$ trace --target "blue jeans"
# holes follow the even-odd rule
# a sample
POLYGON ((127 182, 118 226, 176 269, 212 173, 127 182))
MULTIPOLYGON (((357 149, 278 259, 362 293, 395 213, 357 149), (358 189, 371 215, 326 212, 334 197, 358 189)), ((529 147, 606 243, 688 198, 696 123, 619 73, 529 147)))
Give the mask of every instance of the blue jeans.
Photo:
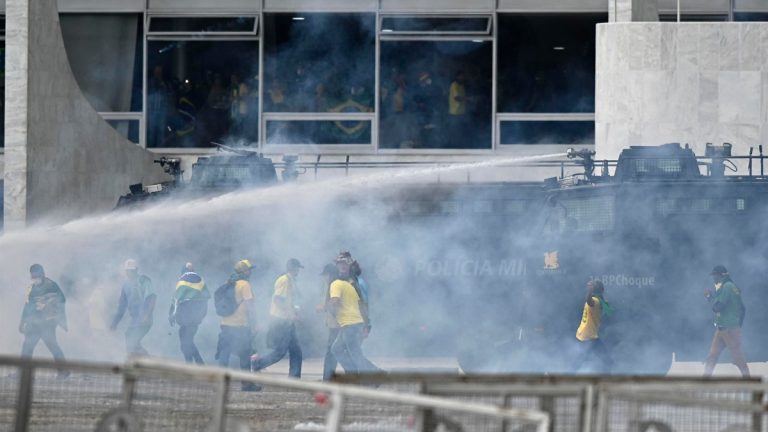
POLYGON ((289 377, 301 378, 302 360, 303 362, 302 351, 296 333, 295 325, 292 321, 280 319, 281 320, 274 320, 270 326, 268 337, 271 341, 271 345, 272 351, 257 360, 254 365, 254 370, 260 370, 272 365, 284 358, 287 354, 289 357, 289 377))
POLYGON ((363 353, 361 346, 363 339, 364 323, 340 327, 338 336, 332 346, 331 350, 333 354, 344 369, 346 373, 362 373, 379 371, 379 368, 367 359, 363 353))
POLYGON ((332 349, 333 345, 337 338, 340 330, 338 327, 328 329, 329 333, 323 367, 323 381, 330 381, 332 378, 337 366, 338 362, 335 355, 333 354, 332 349))

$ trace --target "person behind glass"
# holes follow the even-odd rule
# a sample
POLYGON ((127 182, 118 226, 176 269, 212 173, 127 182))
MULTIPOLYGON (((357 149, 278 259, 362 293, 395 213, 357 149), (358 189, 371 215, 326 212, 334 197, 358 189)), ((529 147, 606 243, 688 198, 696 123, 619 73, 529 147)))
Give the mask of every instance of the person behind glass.
MULTIPOLYGON (((253 351, 253 336, 257 328, 254 295, 249 280, 251 276, 253 267, 249 261, 244 259, 235 264, 234 272, 230 277, 228 283, 234 284, 234 301, 236 306, 231 314, 222 317, 216 355, 220 367, 228 367, 231 354, 237 356, 242 370, 251 370, 251 355, 253 351)), ((257 391, 262 388, 254 383, 242 382, 242 391, 257 391)))
MULTIPOLYGON (((56 337, 56 330, 59 325, 66 331, 65 297, 58 284, 46 277, 42 264, 33 264, 30 268, 31 285, 27 290, 27 300, 23 308, 21 320, 18 331, 24 335, 21 356, 25 358, 32 357, 35 347, 41 339, 57 362, 66 359, 56 337)), ((68 373, 60 372, 60 377, 65 377, 68 373)))
POLYGON ((711 273, 714 284, 714 292, 710 289, 705 290, 705 296, 711 305, 714 315, 714 324, 716 328, 708 355, 706 359, 704 376, 711 376, 713 372, 720 354, 726 346, 731 354, 733 362, 739 369, 743 377, 750 377, 750 372, 742 350, 742 340, 741 329, 744 320, 746 309, 742 300, 740 289, 734 284, 726 268, 721 265, 716 265, 711 273))
POLYGON ((129 258, 124 264, 125 278, 122 288, 117 313, 112 322, 110 329, 114 332, 127 311, 130 319, 128 327, 125 334, 126 348, 128 354, 141 355, 148 355, 147 351, 142 345, 142 339, 147 335, 153 324, 153 317, 156 300, 156 296, 153 290, 151 279, 145 275, 139 275, 137 261, 129 258))
POLYGON ((326 264, 320 275, 323 279, 322 301, 317 307, 318 312, 326 314, 325 321, 328 331, 328 337, 327 341, 323 367, 323 381, 330 381, 336 369, 338 362, 332 351, 332 347, 338 336, 340 328, 336 319, 330 312, 330 287, 333 282, 338 279, 338 272, 335 264, 326 264))
POLYGON ((449 97, 448 105, 449 123, 449 136, 448 138, 451 143, 451 147, 456 148, 464 147, 464 143, 460 141, 466 136, 464 129, 466 125, 467 100, 466 89, 466 75, 462 70, 456 74, 454 79, 451 83, 448 91, 449 97))
POLYGON ((302 352, 296 331, 296 323, 299 317, 296 301, 298 296, 297 281, 298 276, 303 266, 296 258, 290 258, 286 265, 286 272, 275 281, 270 310, 271 321, 267 336, 268 343, 273 350, 253 363, 253 370, 258 371, 275 364, 287 355, 289 356, 289 377, 301 378, 302 360, 302 352))
POLYGON ((194 338, 207 312, 208 302, 211 296, 202 277, 195 271, 192 263, 186 263, 181 270, 181 275, 176 285, 174 297, 169 313, 169 322, 172 327, 175 323, 179 325, 179 337, 181 349, 186 362, 191 363, 204 364, 202 357, 194 342, 194 338))
POLYGON ((367 320, 361 307, 362 299, 356 288, 348 281, 350 277, 350 268, 353 261, 348 253, 342 253, 337 257, 336 262, 339 278, 331 283, 329 290, 329 312, 334 316, 339 327, 339 333, 332 346, 332 352, 347 373, 357 373, 379 371, 378 367, 368 360, 363 353, 361 346, 367 324, 367 320))
POLYGON ((590 372, 610 373, 613 361, 608 350, 600 336, 604 329, 604 319, 610 316, 613 312, 612 307, 604 299, 605 289, 603 283, 597 279, 587 282, 587 294, 580 325, 577 330, 576 337, 581 343, 583 350, 581 358, 576 362, 576 371, 580 370, 586 365, 591 365, 590 372))

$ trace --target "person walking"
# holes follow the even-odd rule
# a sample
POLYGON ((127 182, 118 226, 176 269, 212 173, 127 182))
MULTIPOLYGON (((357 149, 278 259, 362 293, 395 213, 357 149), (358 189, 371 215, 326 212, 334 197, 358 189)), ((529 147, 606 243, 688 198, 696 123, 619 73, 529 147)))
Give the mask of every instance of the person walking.
POLYGON ((714 291, 710 289, 705 290, 705 296, 709 302, 714 313, 714 324, 716 328, 709 352, 706 358, 704 376, 708 377, 712 375, 719 356, 725 347, 729 348, 733 362, 738 368, 743 377, 750 377, 750 372, 742 350, 742 341, 741 328, 745 317, 746 309, 742 299, 740 290, 731 279, 727 269, 722 265, 718 265, 713 268, 711 274, 714 284, 714 291))
POLYGON ((373 372, 380 370, 364 355, 361 347, 367 322, 361 309, 361 297, 357 290, 348 280, 350 273, 350 267, 353 261, 350 256, 341 255, 336 260, 336 264, 339 274, 339 278, 332 282, 329 289, 329 309, 340 328, 338 336, 332 345, 332 352, 347 373, 373 372))
POLYGON ((195 344, 194 339, 199 327, 207 312, 208 301, 211 297, 203 279, 194 269, 192 263, 186 263, 182 269, 182 273, 176 285, 174 297, 169 314, 169 321, 171 325, 178 324, 181 350, 187 363, 196 363, 202 365, 204 362, 198 349, 195 344))
POLYGON ((289 356, 289 377, 301 378, 302 362, 302 350, 296 332, 296 323, 299 318, 295 301, 298 297, 297 282, 298 275, 303 266, 296 258, 290 258, 286 265, 286 273, 280 276, 275 282, 270 311, 271 322, 267 335, 268 344, 272 351, 254 362, 253 369, 259 371, 276 363, 287 355, 289 356))
POLYGON ((323 279, 322 303, 317 308, 318 312, 323 312, 326 316, 325 320, 328 331, 328 337, 324 359, 323 370, 323 381, 330 381, 336 369, 338 362, 332 350, 332 347, 338 336, 340 328, 336 319, 330 312, 330 287, 333 282, 338 279, 338 272, 336 266, 332 264, 327 264, 324 268, 320 275, 323 279))
POLYGON ((590 372, 610 373, 613 362, 611 356, 600 335, 604 323, 604 319, 612 315, 613 309, 605 299, 605 289, 603 283, 598 280, 592 280, 587 283, 587 294, 582 315, 582 319, 576 333, 576 338, 581 344, 583 349, 581 357, 576 364, 576 371, 583 369, 585 365, 590 365, 590 372))
MULTIPOLYGON (((24 336, 21 355, 24 359, 32 357, 36 345, 42 340, 57 362, 66 360, 57 339, 56 330, 60 325, 65 331, 67 329, 66 322, 65 305, 66 299, 58 284, 45 276, 44 268, 39 264, 33 264, 29 270, 32 283, 27 292, 27 300, 23 309, 19 330, 24 336)), ((59 371, 59 378, 67 377, 69 372, 59 371)))
MULTIPOLYGON (((244 259, 236 263, 234 270, 227 283, 218 288, 213 296, 217 314, 222 317, 216 355, 220 367, 228 367, 231 355, 238 357, 241 370, 251 370, 251 356, 253 352, 252 341, 256 328, 256 318, 254 296, 249 280, 251 276, 253 266, 249 261, 244 259)), ((254 383, 242 382, 242 391, 257 391, 261 388, 254 383)))
POLYGON ((142 345, 142 339, 147 335, 153 324, 153 318, 156 299, 151 280, 148 276, 139 274, 137 261, 129 258, 124 264, 124 268, 126 279, 122 287, 117 313, 112 322, 110 329, 114 332, 127 311, 130 318, 130 322, 125 334, 126 350, 129 355, 148 355, 147 351, 142 345))

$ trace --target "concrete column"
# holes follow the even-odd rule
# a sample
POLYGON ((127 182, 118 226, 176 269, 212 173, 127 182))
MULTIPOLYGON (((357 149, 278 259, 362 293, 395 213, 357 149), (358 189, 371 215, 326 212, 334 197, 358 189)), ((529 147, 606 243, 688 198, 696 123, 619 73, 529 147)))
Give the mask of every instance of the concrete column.
POLYGON ((658 4, 658 0, 608 0, 609 4, 609 22, 648 22, 659 21, 658 4))
POLYGON ((21 228, 31 222, 45 220, 58 221, 68 220, 92 213, 110 210, 131 183, 164 181, 167 177, 152 163, 154 155, 124 139, 95 112, 80 91, 71 71, 61 35, 56 0, 6 0, 6 68, 4 210, 6 230, 21 228))
POLYGON ((733 144, 733 154, 746 155, 750 149, 765 143, 768 135, 768 24, 764 23, 611 23, 598 25, 596 61, 596 149, 598 158, 616 159, 622 149, 632 145, 656 145, 671 142, 688 143, 698 155, 703 155, 706 143, 720 144, 727 142, 733 144))

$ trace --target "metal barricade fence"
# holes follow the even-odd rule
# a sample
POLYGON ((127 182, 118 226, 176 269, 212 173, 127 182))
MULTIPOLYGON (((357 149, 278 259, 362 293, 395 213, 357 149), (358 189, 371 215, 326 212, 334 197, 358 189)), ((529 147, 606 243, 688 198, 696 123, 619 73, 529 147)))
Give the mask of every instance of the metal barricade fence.
POLYGON ((474 431, 476 422, 503 420, 519 428, 544 432, 549 429, 549 416, 541 410, 502 408, 494 404, 417 394, 413 388, 394 391, 385 386, 379 388, 305 381, 235 370, 191 366, 152 359, 138 359, 124 366, 114 366, 85 363, 45 361, 0 357, 0 431, 206 431, 269 432, 293 430, 354 431, 423 431, 418 412, 428 411, 445 413, 446 419, 439 425, 446 431, 474 431), (241 382, 257 383, 265 387, 257 393, 238 391, 241 382))
MULTIPOLYGON (((462 400, 489 401, 491 397, 499 406, 534 409, 546 412, 550 417, 550 431, 618 432, 726 431, 730 432, 751 431, 768 431, 764 418, 766 411, 763 401, 768 385, 757 379, 748 380, 729 378, 665 377, 581 376, 475 376, 420 374, 393 374, 370 377, 341 376, 339 381, 349 383, 359 383, 363 379, 381 384, 395 382, 418 383, 421 393, 462 400)), ((500 419, 486 419, 487 425, 476 430, 504 432, 522 430, 500 419)), ((430 410, 426 410, 425 419, 435 415, 430 410)))
POLYGON ((712 383, 702 382, 678 383, 673 387, 661 384, 626 383, 620 384, 603 384, 598 389, 599 397, 595 427, 596 432, 616 431, 639 432, 651 431, 666 432, 688 431, 697 432, 757 432, 766 431, 766 415, 765 394, 768 387, 763 383, 746 381, 712 383))

